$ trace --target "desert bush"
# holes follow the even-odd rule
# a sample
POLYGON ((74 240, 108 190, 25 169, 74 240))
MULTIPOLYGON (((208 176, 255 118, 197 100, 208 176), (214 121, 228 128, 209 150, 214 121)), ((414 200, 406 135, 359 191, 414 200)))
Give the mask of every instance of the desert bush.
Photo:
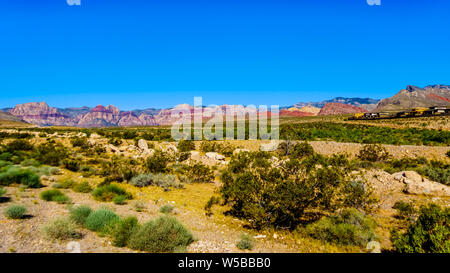
POLYGON ((27 167, 29 166, 38 167, 41 165, 40 162, 34 159, 26 159, 20 163, 22 166, 27 167))
POLYGON ((38 145, 34 150, 34 158, 36 159, 43 164, 45 164, 53 166, 59 166, 62 161, 68 157, 68 153, 66 148, 62 145, 48 142, 38 145))
POLYGON ((346 161, 321 157, 317 155, 307 157, 300 162, 295 159, 290 160, 298 163, 283 165, 277 168, 271 166, 269 153, 256 152, 258 153, 240 153, 233 157, 221 176, 222 184, 220 191, 224 204, 230 205, 230 214, 248 221, 252 227, 258 229, 271 226, 293 228, 298 224, 304 215, 305 211, 310 209, 332 212, 338 208, 347 206, 343 200, 350 200, 345 196, 354 193, 345 190, 345 186, 351 181, 346 161))
POLYGON ((345 182, 342 191, 343 195, 342 200, 342 205, 346 207, 350 207, 366 211, 371 211, 376 203, 377 203, 377 199, 373 197, 373 193, 372 189, 369 184, 364 181, 358 180, 353 181, 349 181, 345 182))
POLYGON ((5 195, 7 191, 5 190, 7 189, 1 188, 0 189, 0 198, 4 195, 5 195))
POLYGON ((60 188, 65 189, 69 189, 75 186, 76 184, 77 183, 73 180, 71 179, 65 179, 58 181, 59 186, 60 184, 60 188))
POLYGON ((126 218, 120 219, 121 220, 115 222, 111 229, 111 233, 112 241, 113 245, 117 247, 123 247, 127 246, 130 238, 133 233, 139 228, 139 224, 137 218, 133 216, 131 216, 126 218))
POLYGON ((42 231, 46 237, 52 240, 61 240, 80 239, 82 236, 82 234, 76 230, 76 226, 70 219, 66 218, 56 218, 47 224, 42 227, 42 231))
POLYGON ((101 164, 101 168, 100 175, 104 176, 110 182, 115 182, 113 181, 119 182, 128 181, 134 176, 138 173, 140 167, 138 165, 136 160, 132 159, 126 159, 117 157, 113 157, 111 161, 103 161, 101 164))
POLYGON ((294 145, 294 143, 289 140, 285 141, 280 142, 277 148, 276 153, 280 156, 285 156, 289 155, 294 145))
POLYGON ((215 141, 202 141, 200 145, 200 150, 203 152, 216 152, 222 154, 226 156, 230 156, 232 155, 235 148, 234 146, 228 143, 222 143, 215 141))
POLYGON ((34 147, 28 140, 20 139, 16 139, 11 142, 3 147, 3 150, 6 152, 14 153, 18 151, 31 151, 34 147))
POLYGON ((194 240, 192 233, 182 224, 175 218, 170 216, 161 216, 156 219, 148 221, 133 233, 130 238, 129 243, 130 248, 148 252, 172 252, 181 247, 187 247, 194 240))
POLYGON ((27 210, 24 206, 18 205, 10 205, 4 210, 4 214, 7 218, 12 219, 20 219, 24 218, 25 214, 27 211, 27 210))
POLYGON ((214 174, 212 170, 207 166, 199 162, 195 162, 194 164, 190 165, 183 165, 182 172, 189 182, 197 183, 206 182, 208 183, 214 181, 214 174))
POLYGON ((71 203, 71 201, 69 197, 65 195, 57 195, 52 198, 52 201, 56 202, 60 204, 67 204, 71 203))
POLYGON ((292 158, 299 159, 309 156, 310 156, 314 154, 314 150, 312 146, 309 143, 305 142, 299 142, 301 143, 296 143, 292 148, 289 155, 291 159, 292 158))
POLYGON ((244 250, 251 250, 253 247, 253 242, 252 237, 246 234, 242 234, 239 241, 238 241, 236 245, 239 249, 244 250))
POLYGON ((113 198, 113 203, 117 205, 122 205, 126 204, 127 198, 127 197, 122 195, 118 195, 113 198))
POLYGON ((77 224, 84 226, 86 221, 87 217, 91 214, 92 210, 89 206, 85 206, 83 205, 74 208, 70 210, 70 219, 77 224))
POLYGON ((193 141, 189 140, 180 140, 177 145, 178 150, 181 152, 188 152, 192 150, 195 150, 195 143, 193 141))
POLYGON ((88 138, 84 137, 75 137, 71 138, 71 141, 70 141, 73 147, 80 147, 86 149, 87 149, 91 146, 90 145, 88 142, 88 138))
POLYGON ((76 192, 83 193, 89 193, 93 190, 89 183, 90 182, 85 181, 84 182, 76 183, 73 187, 72 189, 76 192))
MULTIPOLYGON (((42 199, 46 201, 55 201, 60 200, 61 196, 65 196, 64 193, 57 189, 50 189, 52 190, 48 190, 41 192, 40 196, 41 198, 42 199)), ((61 200, 63 200, 62 198, 61 200)))
POLYGON ((160 173, 156 174, 148 173, 150 174, 141 174, 131 179, 130 184, 133 185, 137 187, 154 186, 158 186, 167 189, 170 187, 178 188, 182 188, 183 186, 181 183, 176 180, 176 176, 175 175, 165 174, 160 173))
POLYGON ((89 230, 102 232, 119 220, 119 218, 113 211, 106 209, 100 209, 90 213, 88 217, 86 218, 85 225, 89 230))
POLYGON ((167 214, 171 213, 175 207, 169 204, 162 206, 159 211, 162 213, 167 214))
POLYGON ((441 166, 437 166, 432 164, 431 165, 423 167, 423 168, 418 170, 419 173, 426 176, 432 180, 441 183, 445 185, 450 185, 450 165, 441 166))
POLYGON ((0 169, 0 185, 4 185, 6 186, 12 183, 19 183, 25 186, 32 188, 38 188, 42 186, 39 176, 30 170, 17 167, 13 166, 8 166, 0 169))
POLYGON ((79 171, 80 165, 80 161, 73 159, 64 159, 63 162, 63 166, 68 170, 75 172, 79 171))
POLYGON ((367 161, 371 162, 384 161, 388 160, 390 158, 390 154, 387 151, 382 145, 378 144, 366 144, 361 148, 358 155, 357 156, 360 160, 367 161))
POLYGON ((110 185, 101 186, 96 188, 92 193, 93 196, 96 200, 105 202, 109 202, 113 200, 115 196, 123 196, 127 198, 128 199, 132 199, 132 195, 122 188, 114 184, 108 184, 110 185))
POLYGON ((402 253, 450 253, 450 208, 442 208, 435 204, 430 204, 426 206, 422 206, 417 220, 409 225, 405 233, 403 233, 395 229, 391 231, 391 241, 393 245, 394 251, 402 253))
POLYGON ((167 166, 170 160, 169 157, 159 150, 156 150, 153 155, 148 158, 145 165, 147 170, 148 171, 152 173, 164 173, 168 171, 168 170, 167 166))
POLYGON ((335 216, 325 217, 315 223, 311 224, 306 227, 307 234, 314 238, 331 243, 342 245, 349 245, 366 246, 368 242, 376 238, 374 231, 376 224, 374 220, 366 216, 355 209, 351 208, 349 209, 345 209, 335 216))
POLYGON ((409 219, 409 221, 416 212, 417 212, 415 207, 413 203, 409 203, 402 201, 398 201, 394 204, 393 208, 397 210, 397 214, 396 216, 401 219, 409 219))
POLYGON ((181 162, 185 161, 190 158, 190 154, 191 156, 190 152, 181 152, 178 158, 179 162, 181 162))

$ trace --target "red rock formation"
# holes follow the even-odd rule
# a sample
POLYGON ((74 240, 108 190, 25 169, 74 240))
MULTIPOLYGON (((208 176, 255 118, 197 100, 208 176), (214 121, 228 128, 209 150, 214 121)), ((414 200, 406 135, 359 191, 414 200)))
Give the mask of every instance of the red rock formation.
POLYGON ((22 119, 27 122, 38 125, 45 126, 51 125, 62 126, 74 126, 75 124, 74 120, 70 116, 64 115, 58 111, 58 109, 49 106, 44 102, 37 103, 33 101, 32 103, 18 104, 8 112, 13 115, 22 119))
POLYGON ((367 112, 367 110, 363 109, 363 108, 351 105, 339 103, 326 103, 322 108, 318 115, 330 115, 343 114, 356 113, 360 113, 367 112))
POLYGON ((292 117, 300 117, 309 116, 313 116, 316 114, 312 113, 305 112, 298 110, 288 110, 282 109, 284 110, 280 110, 280 115, 281 117, 285 116, 292 117))
POLYGON ((88 113, 79 119, 77 126, 82 127, 95 127, 116 126, 120 119, 120 111, 117 107, 110 105, 106 107, 102 106, 103 105, 99 105, 94 108, 88 113))

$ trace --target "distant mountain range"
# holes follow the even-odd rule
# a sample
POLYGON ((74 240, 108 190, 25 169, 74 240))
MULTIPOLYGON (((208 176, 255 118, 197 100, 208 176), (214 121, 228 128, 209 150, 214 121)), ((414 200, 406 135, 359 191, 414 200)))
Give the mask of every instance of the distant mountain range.
MULTIPOLYGON (((58 108, 50 107, 46 102, 32 102, 17 105, 13 108, 5 108, 0 111, 0 120, 22 121, 41 126, 69 126, 84 127, 143 126, 170 125, 179 118, 172 116, 172 110, 178 110, 193 113, 193 107, 186 104, 177 106, 172 109, 160 109, 150 108, 142 110, 122 111, 113 105, 105 106, 99 105, 93 108, 87 107, 58 108)), ((351 98, 337 97, 333 99, 319 102, 300 102, 290 107, 283 107, 280 111, 280 116, 291 116, 295 117, 308 116, 342 114, 377 111, 391 111, 407 109, 415 107, 450 106, 450 86, 444 85, 431 85, 424 88, 409 86, 392 97, 381 100, 366 98, 351 98)), ((244 110, 243 106, 239 106, 240 111, 244 110)), ((226 109, 224 104, 221 109, 226 109)))
POLYGON ((301 108, 307 106, 313 106, 319 108, 321 108, 328 103, 339 103, 363 108, 368 111, 375 109, 377 105, 380 100, 368 98, 351 98, 337 97, 335 98, 330 100, 326 100, 318 102, 300 102, 294 105, 294 107, 301 108))

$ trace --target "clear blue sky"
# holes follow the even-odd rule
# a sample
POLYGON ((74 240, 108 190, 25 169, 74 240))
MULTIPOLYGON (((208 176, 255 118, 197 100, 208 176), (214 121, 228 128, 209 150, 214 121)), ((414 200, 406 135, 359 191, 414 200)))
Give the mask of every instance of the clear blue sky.
POLYGON ((369 6, 365 0, 291 0, 120 0, 81 0, 81 6, 68 6, 65 0, 2 0, 0 4, 0 108, 31 101, 45 101, 54 106, 60 107, 105 104, 113 104, 124 110, 152 107, 171 107, 180 103, 193 103, 193 96, 203 96, 205 104, 268 104, 291 105, 300 101, 317 101, 338 96, 383 98, 391 96, 407 85, 450 84, 450 0, 381 0, 381 6, 369 6))

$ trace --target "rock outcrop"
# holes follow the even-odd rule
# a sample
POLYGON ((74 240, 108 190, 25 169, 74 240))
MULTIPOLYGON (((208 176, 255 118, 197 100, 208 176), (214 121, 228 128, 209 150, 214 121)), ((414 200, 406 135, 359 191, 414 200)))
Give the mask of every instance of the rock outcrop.
POLYGON ((405 184, 404 192, 409 194, 424 195, 442 196, 446 197, 450 196, 450 187, 447 186, 440 183, 431 181, 422 177, 421 175, 416 172, 412 171, 402 171, 404 172, 399 172, 392 175, 394 179, 401 182, 405 184))
POLYGON ((339 103, 326 103, 318 114, 319 116, 322 115, 332 115, 341 114, 360 113, 367 112, 367 110, 363 109, 363 108, 351 105, 339 103))

